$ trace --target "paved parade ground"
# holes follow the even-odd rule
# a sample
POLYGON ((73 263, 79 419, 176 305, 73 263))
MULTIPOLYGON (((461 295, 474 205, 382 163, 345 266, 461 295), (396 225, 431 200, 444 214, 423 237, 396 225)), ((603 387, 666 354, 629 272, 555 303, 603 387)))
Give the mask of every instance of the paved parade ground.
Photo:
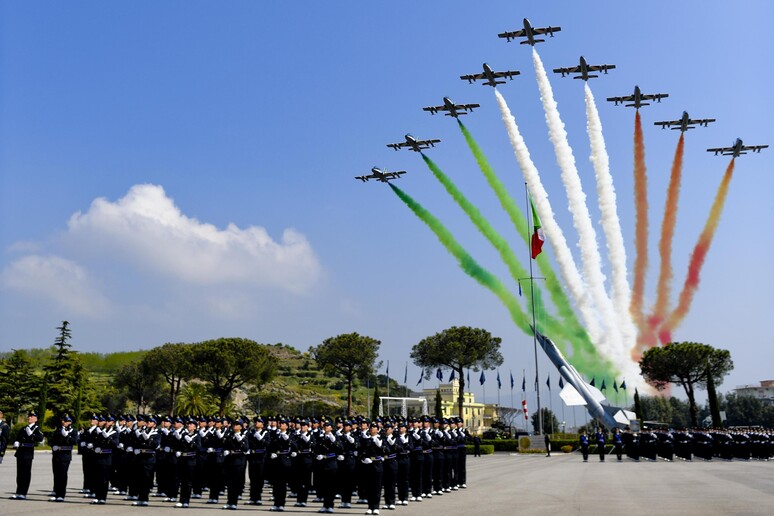
MULTIPOLYGON (((608 460, 602 464, 593 456, 584 464, 578 454, 555 454, 550 458, 540 455, 497 454, 478 458, 468 457, 468 488, 391 511, 382 509, 381 514, 462 515, 470 514, 503 515, 515 514, 538 515, 597 515, 604 514, 637 515, 771 515, 774 511, 774 462, 748 461, 640 462, 608 460)), ((10 450, 0 468, 0 516, 39 514, 49 510, 57 516, 92 514, 115 514, 119 507, 124 514, 140 513, 158 515, 185 514, 186 509, 176 509, 159 498, 151 498, 151 507, 136 507, 116 496, 108 495, 108 505, 92 506, 76 492, 82 481, 80 457, 75 456, 70 471, 68 498, 64 503, 53 504, 47 501, 52 482, 50 453, 36 452, 31 487, 27 501, 8 500, 15 490, 15 461, 10 450)), ((197 514, 220 510, 226 499, 221 497, 222 504, 208 505, 202 500, 193 500, 189 510, 197 514)), ((292 508, 294 500, 289 497, 285 512, 291 514, 316 514, 321 504, 311 504, 306 508, 292 508)), ((336 509, 337 514, 363 515, 367 506, 354 505, 352 509, 336 509)), ((268 512, 268 504, 261 507, 239 505, 239 512, 268 512)))

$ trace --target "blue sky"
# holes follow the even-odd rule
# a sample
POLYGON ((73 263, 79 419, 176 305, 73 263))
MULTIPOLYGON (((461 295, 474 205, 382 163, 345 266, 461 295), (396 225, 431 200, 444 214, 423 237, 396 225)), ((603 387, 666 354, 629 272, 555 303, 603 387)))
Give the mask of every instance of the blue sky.
MULTIPOLYGON (((465 276, 433 236, 384 185, 354 181, 374 165, 409 171, 397 184, 439 217, 480 262, 505 279, 506 269, 414 153, 385 148, 407 133, 444 141, 428 153, 504 234, 517 240, 452 120, 420 111, 447 95, 459 102, 478 102, 483 106, 464 121, 515 198, 523 199, 523 183, 491 90, 459 80, 458 75, 478 72, 484 60, 497 69, 519 69, 523 74, 500 88, 516 117, 573 250, 576 239, 549 139, 527 46, 497 39, 497 32, 519 29, 524 16, 537 26, 560 25, 563 31, 538 49, 547 68, 575 65, 581 53, 592 63, 614 63, 618 69, 590 84, 597 98, 617 193, 630 270, 633 263, 632 141, 633 111, 601 102, 604 97, 629 94, 636 83, 646 92, 669 92, 669 100, 643 110, 648 167, 651 236, 647 299, 652 304, 658 267, 656 247, 676 132, 657 130, 652 121, 678 118, 682 111, 719 122, 687 134, 685 166, 674 250, 675 289, 681 286, 691 250, 702 227, 727 161, 705 152, 705 148, 730 145, 737 136, 749 144, 771 144, 773 39, 768 24, 774 10, 768 1, 748 1, 730 9, 728 2, 649 2, 636 9, 616 2, 594 2, 592 9, 575 2, 488 2, 485 9, 466 2, 187 2, 3 2, 0 15, 0 350, 50 345, 60 320, 71 320, 76 349, 92 351, 126 350, 226 336, 242 336, 268 343, 283 342, 304 350, 335 334, 356 331, 382 340, 381 356, 401 378, 412 344, 451 325, 483 326, 504 339, 505 371, 534 373, 531 339, 518 331, 497 299, 465 276)), ((721 223, 706 262, 693 309, 674 337, 730 349, 737 367, 720 390, 769 378, 774 357, 774 275, 772 150, 739 159, 721 223)), ((581 81, 551 78, 604 251, 591 169, 581 81)), ((418 371, 409 366, 410 383, 418 371)))

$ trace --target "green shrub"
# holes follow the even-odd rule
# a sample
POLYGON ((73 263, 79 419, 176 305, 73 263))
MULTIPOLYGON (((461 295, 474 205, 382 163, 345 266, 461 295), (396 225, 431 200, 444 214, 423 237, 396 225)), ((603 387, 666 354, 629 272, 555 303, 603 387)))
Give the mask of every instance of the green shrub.
POLYGON ((570 453, 573 451, 573 447, 570 445, 566 445, 561 447, 561 451, 564 453, 570 453))
POLYGON ((518 453, 525 454, 544 454, 546 453, 545 449, 522 449, 518 451, 520 452, 518 453))
POLYGON ((519 449, 527 449, 530 447, 531 443, 529 437, 524 436, 519 439, 519 449))

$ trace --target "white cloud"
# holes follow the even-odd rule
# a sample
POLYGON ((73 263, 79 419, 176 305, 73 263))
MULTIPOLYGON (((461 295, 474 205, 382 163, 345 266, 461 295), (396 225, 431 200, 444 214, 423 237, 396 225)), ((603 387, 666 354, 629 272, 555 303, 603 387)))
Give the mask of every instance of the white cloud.
POLYGON ((76 243, 81 250, 97 250, 116 260, 123 260, 132 266, 144 269, 194 285, 245 285, 249 287, 272 286, 295 293, 307 292, 321 277, 321 266, 305 236, 292 229, 285 229, 279 242, 274 241, 263 227, 252 226, 242 229, 233 224, 221 229, 185 215, 166 194, 161 186, 149 184, 134 185, 126 195, 115 202, 102 198, 95 199, 86 213, 76 213, 69 220, 65 241, 76 243))
POLYGON ((110 305, 108 301, 93 284, 92 280, 84 269, 74 262, 57 256, 50 255, 46 256, 33 254, 25 256, 10 263, 0 274, 0 287, 18 292, 25 296, 37 299, 44 299, 56 304, 57 308, 74 315, 98 317, 110 312, 110 305))

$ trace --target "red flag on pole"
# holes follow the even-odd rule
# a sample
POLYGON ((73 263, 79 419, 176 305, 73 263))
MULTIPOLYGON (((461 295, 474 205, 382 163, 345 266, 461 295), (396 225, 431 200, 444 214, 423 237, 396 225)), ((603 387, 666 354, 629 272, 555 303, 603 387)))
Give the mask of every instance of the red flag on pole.
POLYGON ((525 398, 522 402, 523 411, 525 420, 527 420, 529 419, 529 415, 528 411, 527 402, 525 398))

